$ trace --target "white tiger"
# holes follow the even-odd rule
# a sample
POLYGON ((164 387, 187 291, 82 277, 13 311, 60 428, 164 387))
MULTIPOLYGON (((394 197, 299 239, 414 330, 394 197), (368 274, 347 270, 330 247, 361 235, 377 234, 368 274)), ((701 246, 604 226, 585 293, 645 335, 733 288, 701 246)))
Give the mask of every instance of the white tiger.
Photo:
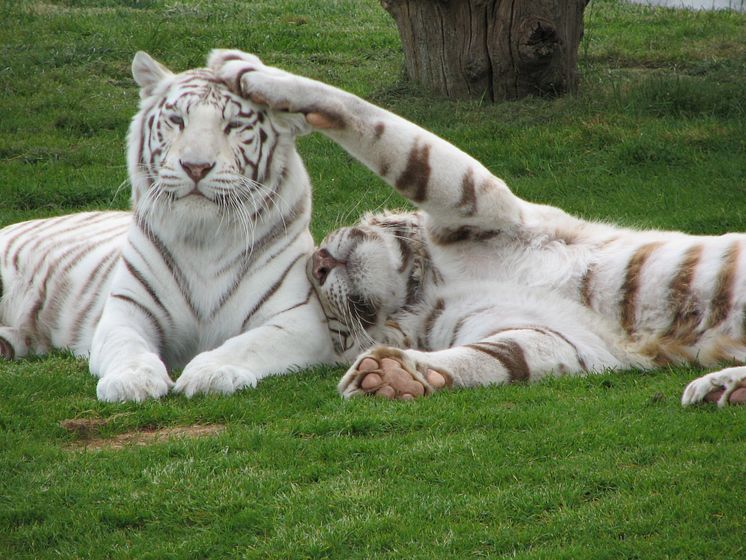
POLYGON ((128 138, 128 170, 132 188, 132 212, 92 212, 16 224, 0 231, 0 353, 5 359, 43 353, 52 348, 68 348, 80 355, 90 354, 90 371, 100 377, 96 394, 104 401, 141 400, 165 395, 173 385, 168 369, 185 367, 174 388, 187 396, 208 392, 231 393, 272 373, 333 360, 333 347, 323 326, 324 316, 305 274, 306 260, 314 248, 309 226, 311 203, 309 178, 294 145, 295 135, 307 126, 302 117, 273 111, 232 93, 209 69, 196 69, 175 75, 141 51, 135 56, 131 70, 141 92, 140 109, 131 122, 128 138))
MULTIPOLYGON (((355 362, 338 385, 343 395, 370 394, 405 399, 426 395, 447 386, 471 386, 537 379, 551 375, 688 363, 712 366, 725 361, 743 364, 746 356, 746 235, 696 236, 673 232, 637 231, 577 219, 556 208, 522 201, 480 163, 438 137, 397 116, 336 88, 278 70, 227 57, 217 73, 245 96, 271 108, 305 115, 307 122, 334 140, 416 205, 419 212, 367 216, 357 226, 330 233, 309 262, 309 275, 323 304, 337 351, 355 362)), ((700 377, 685 388, 682 404, 718 399, 720 404, 746 401, 746 367, 740 365, 700 377)))

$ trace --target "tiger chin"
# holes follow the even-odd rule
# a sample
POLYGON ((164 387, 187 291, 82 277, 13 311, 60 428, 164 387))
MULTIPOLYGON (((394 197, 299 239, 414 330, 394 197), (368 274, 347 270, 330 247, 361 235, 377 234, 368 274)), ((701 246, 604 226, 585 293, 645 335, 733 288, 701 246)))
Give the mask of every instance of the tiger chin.
POLYGON ((683 405, 715 400, 721 405, 746 401, 746 235, 698 236, 674 232, 640 231, 585 221, 554 207, 523 201, 480 163, 436 135, 351 94, 319 82, 245 61, 226 61, 217 71, 239 94, 261 105, 303 116, 309 126, 331 138, 417 207, 417 212, 366 216, 358 225, 331 233, 314 253, 307 272, 323 306, 336 350, 353 364, 338 385, 344 397, 362 394, 409 400, 450 387, 466 387, 538 380, 549 375, 578 374, 635 368, 648 369, 669 364, 692 364, 711 367, 730 362, 735 366, 707 374, 689 384, 682 396, 683 405))
MULTIPOLYGON (((227 394, 254 385, 267 375, 333 360, 333 349, 323 325, 324 316, 303 271, 314 244, 309 229, 311 197, 309 178, 295 147, 295 137, 309 127, 302 117, 270 109, 234 93, 209 67, 175 74, 143 52, 133 57, 132 74, 140 89, 140 107, 129 128, 127 156, 132 211, 83 213, 15 224, 0 231, 0 275, 3 291, 0 306, 0 355, 9 359, 46 352, 52 348, 70 348, 76 355, 90 356, 90 371, 99 378, 96 395, 103 401, 140 401, 164 396, 172 388, 188 396, 209 392, 227 394), (184 368, 175 385, 168 370, 184 368)), ((222 56, 262 66, 254 55, 221 52, 222 56)), ((214 67, 225 61, 216 54, 211 61, 214 67)))

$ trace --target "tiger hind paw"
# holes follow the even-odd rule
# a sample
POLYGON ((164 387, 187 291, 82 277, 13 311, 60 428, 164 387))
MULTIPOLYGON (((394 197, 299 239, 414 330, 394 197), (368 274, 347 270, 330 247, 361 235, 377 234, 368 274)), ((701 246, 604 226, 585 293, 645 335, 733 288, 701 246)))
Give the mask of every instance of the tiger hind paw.
POLYGON ((416 363, 403 352, 393 348, 376 348, 360 356, 343 377, 338 387, 341 394, 347 398, 358 395, 370 395, 391 400, 411 400, 425 396, 452 385, 451 376, 447 373, 416 363))
POLYGON ((704 402, 716 402, 720 407, 730 404, 746 404, 746 367, 742 366, 725 369, 705 375, 689 383, 682 396, 682 405, 686 406, 704 402))

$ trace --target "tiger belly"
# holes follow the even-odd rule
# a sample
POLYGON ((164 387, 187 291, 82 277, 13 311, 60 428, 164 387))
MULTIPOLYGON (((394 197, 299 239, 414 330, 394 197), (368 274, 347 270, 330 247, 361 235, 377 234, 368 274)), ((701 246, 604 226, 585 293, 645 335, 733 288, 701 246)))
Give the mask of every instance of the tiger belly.
POLYGON ((577 348, 584 370, 596 371, 633 367, 649 367, 649 361, 632 350, 623 336, 613 324, 578 304, 562 297, 553 291, 527 287, 512 283, 481 281, 468 281, 448 285, 429 294, 417 316, 402 322, 417 330, 417 349, 428 351, 438 351, 474 343, 508 330, 539 328, 555 334, 577 348))
POLYGON ((79 355, 89 354, 93 332, 100 316, 131 220, 131 214, 126 212, 87 212, 53 218, 30 221, 12 225, 0 230, 0 277, 2 281, 2 299, 0 303, 0 347, 5 358, 20 357, 28 353, 42 354, 52 348, 67 348, 79 355))

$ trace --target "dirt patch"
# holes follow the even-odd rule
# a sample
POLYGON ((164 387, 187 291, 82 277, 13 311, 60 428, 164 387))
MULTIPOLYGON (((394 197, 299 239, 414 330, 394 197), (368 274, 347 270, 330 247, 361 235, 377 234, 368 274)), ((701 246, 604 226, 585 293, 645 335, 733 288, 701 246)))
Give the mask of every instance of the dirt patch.
POLYGON ((152 427, 144 427, 131 431, 107 437, 100 437, 100 431, 111 419, 71 419, 60 422, 60 426, 66 430, 76 435, 78 439, 66 445, 65 448, 73 451, 82 450, 119 449, 130 446, 142 446, 165 442, 178 438, 198 438, 216 435, 223 432, 226 427, 221 424, 215 424, 180 426, 158 428, 152 427))

